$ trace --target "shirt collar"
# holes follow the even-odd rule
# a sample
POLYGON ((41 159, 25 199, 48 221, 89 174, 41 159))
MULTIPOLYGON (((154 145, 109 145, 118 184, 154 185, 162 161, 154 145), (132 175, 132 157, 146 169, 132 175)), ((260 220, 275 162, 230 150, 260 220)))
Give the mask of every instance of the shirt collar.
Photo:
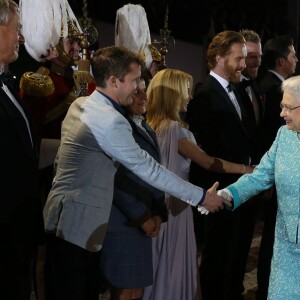
POLYGON ((242 74, 241 73, 240 81, 242 82, 244 80, 249 80, 251 79, 247 77, 242 74))
POLYGON ((102 92, 98 90, 97 91, 109 100, 112 104, 115 109, 123 115, 125 114, 125 110, 115 101, 110 97, 102 92))
POLYGON ((210 75, 214 77, 222 86, 227 92, 227 86, 229 85, 229 81, 220 76, 211 70, 210 73, 210 75))
POLYGON ((270 72, 274 74, 282 81, 286 80, 284 78, 284 77, 275 71, 273 70, 267 70, 270 72))

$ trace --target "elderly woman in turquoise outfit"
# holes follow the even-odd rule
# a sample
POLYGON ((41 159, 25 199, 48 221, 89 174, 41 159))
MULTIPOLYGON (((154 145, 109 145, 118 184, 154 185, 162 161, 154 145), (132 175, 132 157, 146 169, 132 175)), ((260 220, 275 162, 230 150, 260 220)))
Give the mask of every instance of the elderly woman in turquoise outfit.
POLYGON ((218 192, 225 198, 233 198, 234 209, 256 194, 271 187, 275 182, 278 196, 278 210, 276 222, 275 239, 268 295, 268 300, 279 300, 283 299, 294 300, 300 300, 300 232, 299 228, 300 222, 300 160, 299 156, 300 152, 300 76, 296 76, 288 79, 282 83, 283 96, 280 106, 281 110, 280 116, 285 120, 286 125, 281 127, 273 144, 269 150, 263 157, 261 161, 252 174, 242 176, 237 182, 218 192))

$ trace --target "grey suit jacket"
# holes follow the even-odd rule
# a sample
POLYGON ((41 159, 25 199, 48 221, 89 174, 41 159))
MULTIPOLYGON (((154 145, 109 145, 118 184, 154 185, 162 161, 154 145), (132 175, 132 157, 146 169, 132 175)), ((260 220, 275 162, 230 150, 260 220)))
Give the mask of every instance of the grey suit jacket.
POLYGON ((58 154, 57 172, 44 209, 44 218, 46 231, 54 233, 59 237, 90 251, 99 251, 106 231, 113 197, 114 177, 118 164, 122 164, 149 184, 178 198, 193 205, 197 205, 203 195, 203 190, 181 179, 156 162, 151 156, 137 145, 132 135, 132 129, 126 118, 115 109, 110 101, 96 90, 90 97, 82 97, 73 102, 62 125, 61 145, 58 154))

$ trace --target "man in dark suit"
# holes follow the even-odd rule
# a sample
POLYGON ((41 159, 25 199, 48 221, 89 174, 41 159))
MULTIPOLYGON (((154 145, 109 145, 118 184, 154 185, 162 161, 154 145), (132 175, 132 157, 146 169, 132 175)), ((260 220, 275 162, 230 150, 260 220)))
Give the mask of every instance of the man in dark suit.
MULTIPOLYGON (((246 68, 245 61, 247 53, 245 40, 241 34, 233 31, 224 31, 215 36, 210 45, 207 52, 208 66, 211 71, 209 75, 200 87, 199 91, 188 107, 187 119, 198 143, 205 152, 212 156, 219 157, 236 163, 240 163, 242 168, 252 163, 252 136, 255 129, 255 123, 254 114, 250 115, 248 106, 251 105, 248 99, 244 99, 234 85, 232 90, 232 83, 240 83, 241 72, 246 68)), ((241 299, 243 290, 243 280, 246 264, 245 259, 248 253, 253 232, 249 232, 248 206, 240 208, 234 213, 227 211, 205 217, 205 232, 203 254, 200 269, 200 274, 203 300, 230 300, 241 299)), ((238 176, 230 174, 221 174, 209 173, 192 163, 190 177, 193 183, 203 186, 209 186, 210 182, 219 179, 220 188, 237 180, 238 176)))
MULTIPOLYGON (((260 151, 263 155, 268 150, 275 139, 278 130, 280 126, 284 125, 284 121, 280 116, 281 111, 280 106, 282 98, 281 84, 285 79, 294 74, 297 62, 298 61, 293 44, 293 40, 287 36, 279 36, 267 41, 264 47, 263 54, 263 64, 268 70, 260 82, 260 88, 265 106, 265 113, 262 121, 260 151)), ((271 260, 273 252, 274 235, 277 209, 277 197, 275 187, 271 198, 263 202, 263 215, 264 225, 259 253, 257 277, 258 284, 257 297, 258 300, 263 300, 267 299, 271 260)))
MULTIPOLYGON (((262 125, 264 113, 264 105, 259 86, 257 82, 258 70, 261 64, 262 50, 260 37, 255 31, 245 29, 240 32, 245 37, 247 49, 246 68, 242 71, 241 82, 238 84, 242 94, 244 92, 244 98, 248 98, 248 102, 251 103, 248 113, 254 115, 255 124, 255 132, 253 135, 252 145, 253 149, 252 154, 252 164, 258 164, 265 151, 262 151, 262 145, 265 141, 266 137, 262 133, 262 125)), ((248 211, 249 231, 247 248, 249 249, 251 242, 250 237, 253 233, 256 219, 260 205, 264 205, 264 201, 268 202, 273 190, 268 190, 268 191, 255 197, 254 198, 249 205, 248 211)), ((244 251, 244 255, 245 263, 247 260, 247 251, 244 251)), ((264 291, 267 292, 268 285, 264 291)), ((264 281, 269 280, 266 277, 264 281)))
POLYGON ((261 64, 262 51, 261 42, 259 35, 255 32, 251 30, 245 29, 240 32, 243 36, 245 38, 247 50, 246 64, 246 68, 242 71, 240 87, 243 89, 240 91, 244 93, 243 98, 248 99, 250 104, 249 109, 249 113, 255 121, 256 134, 254 135, 253 146, 257 148, 252 152, 257 153, 256 157, 251 156, 253 164, 258 164, 261 156, 258 152, 258 143, 259 141, 257 135, 259 132, 263 118, 264 110, 263 103, 260 90, 258 84, 256 80, 258 75, 258 71, 261 64))
POLYGON ((0 234, 1 238, 0 257, 0 299, 29 300, 31 292, 31 278, 32 260, 36 249, 38 230, 37 222, 39 217, 43 218, 38 208, 36 193, 37 158, 36 156, 35 139, 30 118, 24 106, 13 88, 13 81, 5 76, 4 67, 18 58, 19 43, 24 39, 20 32, 21 27, 17 4, 11 0, 0 0, 0 100, 0 124, 1 146, 0 150, 2 177, 0 191, 0 234))
POLYGON ((280 108, 280 104, 282 97, 281 85, 283 80, 294 74, 296 69, 296 65, 298 61, 293 44, 293 40, 287 36, 281 36, 268 40, 264 46, 263 55, 263 63, 268 70, 260 82, 260 88, 265 105, 265 114, 263 122, 263 125, 265 133, 265 142, 263 146, 263 151, 267 151, 276 137, 277 131, 284 123, 280 115, 281 110, 280 108))

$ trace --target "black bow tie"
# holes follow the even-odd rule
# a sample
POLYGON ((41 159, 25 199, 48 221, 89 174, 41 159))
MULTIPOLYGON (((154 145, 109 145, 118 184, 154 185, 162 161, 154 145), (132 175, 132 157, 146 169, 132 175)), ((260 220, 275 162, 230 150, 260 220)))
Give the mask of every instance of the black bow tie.
POLYGON ((253 80, 252 79, 246 80, 248 79, 243 79, 242 82, 242 84, 245 88, 249 86, 252 86, 253 82, 253 80))

